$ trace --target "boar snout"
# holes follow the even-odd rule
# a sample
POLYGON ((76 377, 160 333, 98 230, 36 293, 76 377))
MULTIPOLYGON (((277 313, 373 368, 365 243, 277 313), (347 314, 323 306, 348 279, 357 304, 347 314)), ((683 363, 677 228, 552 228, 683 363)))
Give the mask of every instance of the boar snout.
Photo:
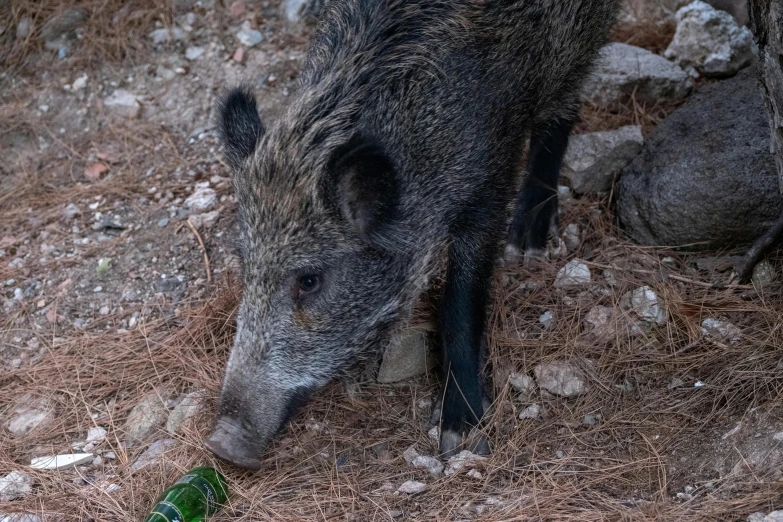
POLYGON ((205 440, 206 446, 217 456, 234 464, 239 467, 252 470, 258 470, 261 466, 261 461, 256 457, 261 453, 255 451, 244 430, 233 420, 227 417, 222 417, 218 419, 214 432, 205 440))

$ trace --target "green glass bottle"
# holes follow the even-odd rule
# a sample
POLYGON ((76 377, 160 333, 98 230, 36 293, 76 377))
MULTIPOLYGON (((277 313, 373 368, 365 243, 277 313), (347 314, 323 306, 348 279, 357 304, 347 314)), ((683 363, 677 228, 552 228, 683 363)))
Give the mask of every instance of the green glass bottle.
POLYGON ((203 522, 207 516, 214 514, 228 500, 226 481, 223 475, 213 468, 209 467, 199 467, 192 470, 164 491, 158 499, 150 514, 145 518, 144 522, 203 522))

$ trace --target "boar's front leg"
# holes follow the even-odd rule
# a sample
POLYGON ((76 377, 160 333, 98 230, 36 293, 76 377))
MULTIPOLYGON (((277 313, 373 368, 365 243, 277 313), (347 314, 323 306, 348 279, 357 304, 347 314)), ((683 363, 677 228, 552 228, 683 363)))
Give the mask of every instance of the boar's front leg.
MULTIPOLYGON (((440 452, 444 459, 459 452, 464 436, 480 424, 484 411, 483 399, 482 348, 491 280, 502 224, 503 206, 499 204, 493 209, 482 208, 473 210, 452 228, 446 282, 440 319, 440 336, 443 352, 440 403, 440 423, 441 427, 440 452)), ((479 434, 470 449, 479 453, 489 453, 489 447, 485 437, 479 434)))

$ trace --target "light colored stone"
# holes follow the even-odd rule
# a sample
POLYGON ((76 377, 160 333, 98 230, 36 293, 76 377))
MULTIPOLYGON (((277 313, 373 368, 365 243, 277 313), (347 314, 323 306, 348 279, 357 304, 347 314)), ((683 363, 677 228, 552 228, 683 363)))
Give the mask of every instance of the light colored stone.
POLYGON ((555 288, 568 288, 585 285, 591 282, 591 273, 589 268, 581 259, 573 259, 558 271, 554 285, 555 288))
POLYGON ((741 330, 731 323, 727 321, 711 318, 707 318, 702 321, 701 330, 703 335, 714 338, 721 341, 727 341, 733 344, 738 344, 742 337, 742 333, 741 330))
POLYGON ((43 519, 38 515, 27 513, 11 513, 9 514, 0 514, 0 522, 43 522, 43 519))
POLYGON ((32 26, 32 19, 26 16, 21 18, 17 25, 16 32, 16 36, 18 39, 22 39, 26 38, 30 35, 32 26))
POLYGON ((539 388, 553 394, 565 397, 574 397, 586 393, 589 388, 583 371, 574 364, 566 361, 552 361, 554 362, 539 364, 534 368, 534 372, 539 388))
POLYGON ((597 330, 603 332, 610 328, 610 322, 614 312, 614 308, 598 305, 589 310, 585 316, 583 321, 590 326, 592 330, 597 330))
POLYGON ((389 344, 384 352, 383 359, 378 372, 377 380, 381 383, 389 383, 398 382, 425 373, 435 365, 435 359, 432 354, 427 343, 427 334, 425 328, 411 327, 400 332, 389 344))
POLYGON ((783 510, 778 510, 771 512, 764 517, 763 522, 783 522, 783 510))
POLYGON ((761 261, 754 267, 752 277, 752 283, 759 288, 767 288, 776 280, 776 270, 768 260, 765 259, 761 261))
POLYGON ((214 210, 214 211, 198 214, 192 215, 188 218, 191 222, 196 228, 201 229, 208 230, 213 226, 220 215, 220 210, 214 210))
POLYGON ((475 480, 479 480, 483 479, 483 477, 482 473, 475 469, 470 469, 466 474, 466 476, 475 480))
MULTIPOLYGON (((561 173, 568 181, 576 194, 588 194, 605 192, 611 189, 612 184, 622 168, 637 156, 641 151, 643 140, 640 126, 631 125, 612 130, 574 135, 569 138, 568 147, 563 159, 561 173)), ((578 229, 576 235, 576 245, 568 247, 572 250, 578 246, 578 229)))
POLYGON ((421 482, 410 480, 405 482, 397 489, 396 494, 405 494, 414 495, 422 492, 426 489, 427 485, 421 482))
POLYGON ((776 433, 773 436, 773 440, 780 442, 783 442, 783 431, 776 433))
POLYGON ((192 418, 198 414, 201 409, 205 394, 205 390, 197 390, 186 395, 173 409, 169 414, 166 426, 167 431, 172 434, 176 433, 192 418))
POLYGON ((94 427, 88 429, 87 437, 85 442, 96 444, 103 442, 105 439, 107 434, 107 430, 101 427, 94 427))
POLYGON ((520 420, 531 419, 536 419, 540 416, 541 412, 541 406, 538 404, 532 404, 520 412, 519 417, 520 420))
POLYGON ((185 54, 186 59, 190 61, 196 60, 202 56, 206 51, 204 47, 195 46, 191 46, 186 49, 185 54))
POLYGON ((672 41, 664 53, 665 57, 674 61, 687 70, 694 69, 700 74, 710 77, 724 77, 731 76, 752 63, 754 54, 752 32, 747 28, 738 26, 733 17, 729 13, 717 10, 703 1, 697 0, 678 10, 676 14, 677 28, 672 41))
POLYGON ((420 456, 420 455, 414 446, 409 446, 403 453, 403 458, 407 464, 411 464, 416 457, 420 456))
POLYGON ((662 325, 666 323, 667 317, 667 312, 666 307, 662 299, 648 286, 643 286, 627 293, 621 298, 621 304, 624 308, 632 310, 641 321, 646 323, 662 325))
POLYGON ((123 89, 117 89, 109 96, 105 98, 103 102, 105 107, 114 114, 130 119, 135 119, 140 115, 142 106, 137 96, 123 89))
POLYGON ((526 400, 530 398, 534 392, 535 388, 535 383, 533 378, 526 373, 516 374, 518 373, 512 373, 509 377, 509 382, 515 392, 517 392, 522 400, 526 400))
POLYGON ((158 45, 172 41, 185 41, 189 38, 187 32, 178 27, 173 27, 169 29, 165 28, 157 29, 149 33, 148 37, 152 40, 155 45, 158 45))
POLYGON ((688 74, 677 65, 645 49, 622 43, 610 43, 602 49, 592 75, 588 78, 583 89, 582 99, 601 107, 609 107, 626 102, 633 95, 637 102, 644 104, 655 104, 662 101, 682 99, 691 91, 693 83, 688 74))
POLYGON ((438 477, 442 474, 444 466, 438 458, 432 456, 418 455, 410 462, 411 467, 425 469, 432 477, 438 477))
POLYGON ((74 80, 70 88, 74 91, 78 91, 83 89, 86 87, 88 80, 88 75, 84 74, 75 80, 74 80))
POLYGON ((185 206, 194 211, 201 212, 205 212, 211 210, 215 205, 217 201, 217 193, 212 188, 206 187, 200 187, 190 196, 184 202, 185 206))
POLYGON ((750 514, 747 519, 747 522, 764 522, 765 513, 763 512, 757 512, 750 514))
POLYGON ((44 399, 36 400, 25 394, 17 403, 18 405, 14 410, 15 415, 10 420, 7 425, 8 431, 17 436, 22 436, 37 428, 44 428, 55 421, 54 409, 50 402, 44 399))
POLYGON ((25 473, 14 471, 0 478, 0 502, 8 502, 29 495, 32 491, 32 486, 33 482, 32 478, 25 473))
POLYGON ((571 223, 565 227, 562 237, 565 244, 569 251, 575 251, 579 247, 581 240, 581 233, 579 225, 575 223, 571 223))
POLYGON ((165 402, 156 392, 151 392, 144 397, 131 411, 125 425, 125 432, 127 440, 131 443, 139 443, 150 439, 168 418, 168 411, 166 407, 165 402))
POLYGON ((430 442, 434 447, 438 447, 440 438, 440 428, 437 426, 435 426, 428 431, 428 438, 430 442))
POLYGON ((551 311, 546 311, 539 317, 539 321, 546 330, 549 330, 553 324, 554 319, 553 315, 551 311))
POLYGON ((76 466, 92 462, 95 456, 93 453, 79 453, 75 454, 64 454, 53 456, 38 457, 31 460, 30 466, 34 469, 57 470, 63 470, 72 468, 76 466))
POLYGON ((131 466, 131 471, 134 472, 154 464, 159 461, 160 457, 166 452, 166 450, 175 445, 176 441, 172 439, 163 439, 156 441, 149 446, 131 466))
POLYGON ((260 43, 263 39, 263 35, 257 30, 252 29, 249 21, 244 21, 240 30, 236 36, 242 45, 248 47, 252 47, 260 43))
POLYGON ((447 468, 444 473, 444 474, 448 476, 461 471, 461 470, 472 469, 476 466, 479 465, 487 460, 487 458, 483 456, 477 455, 467 450, 463 450, 458 454, 448 459, 447 468))

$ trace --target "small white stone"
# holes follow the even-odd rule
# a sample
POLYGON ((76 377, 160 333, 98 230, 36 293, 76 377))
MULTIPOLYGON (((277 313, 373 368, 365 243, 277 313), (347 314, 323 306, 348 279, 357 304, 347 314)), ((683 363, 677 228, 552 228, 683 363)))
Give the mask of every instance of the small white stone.
POLYGON ((130 119, 134 119, 138 117, 141 111, 141 105, 138 99, 134 94, 122 89, 117 89, 111 95, 104 99, 104 106, 111 111, 119 115, 130 119))
POLYGON ((589 267, 582 261, 578 259, 573 259, 560 269, 556 277, 554 288, 569 288, 584 285, 590 283, 591 279, 591 275, 589 267))
POLYGON ((8 502, 29 495, 32 491, 33 479, 23 472, 18 472, 14 471, 0 478, 0 502, 8 502))
POLYGON ((32 459, 30 466, 34 469, 39 469, 62 470, 67 469, 90 462, 94 459, 95 455, 91 453, 80 453, 76 454, 66 454, 51 456, 39 457, 32 459))
POLYGON ((397 489, 396 493, 408 494, 413 495, 423 492, 427 488, 426 484, 418 481, 409 480, 404 483, 397 489))
POLYGON ((186 60, 193 61, 201 57, 205 52, 205 47, 191 46, 186 49, 185 54, 186 60))
POLYGON ((90 429, 89 427, 86 440, 89 443, 99 443, 104 441, 107 434, 107 430, 101 427, 95 427, 90 429))
POLYGON ((240 30, 236 36, 239 41, 243 45, 247 47, 252 47, 260 43, 263 39, 263 35, 257 30, 251 29, 250 22, 245 20, 242 25, 240 30))
POLYGON ((403 457, 406 462, 406 463, 411 464, 415 458, 419 456, 420 455, 413 445, 409 447, 403 453, 403 457))
POLYGON ((72 90, 77 91, 82 89, 86 87, 88 81, 88 77, 85 73, 83 75, 75 80, 74 81, 71 86, 72 90))
POLYGON ((463 450, 459 454, 448 459, 447 468, 444 474, 448 476, 458 472, 464 469, 470 469, 487 460, 487 458, 483 456, 477 455, 467 450, 463 450))
POLYGON ((433 477, 437 477, 441 475, 444 467, 440 460, 432 456, 418 455, 409 463, 412 467, 424 469, 433 477))
POLYGON ((185 206, 194 211, 204 212, 208 211, 213 207, 214 207, 217 201, 217 194, 212 188, 199 188, 190 196, 184 202, 185 206))
POLYGON ((199 229, 203 229, 207 230, 211 228, 214 224, 220 215, 219 209, 214 211, 208 212, 202 214, 198 214, 192 215, 188 218, 195 227, 199 229))
POLYGON ((531 396, 535 388, 535 383, 533 378, 526 373, 512 373, 509 377, 509 383, 515 391, 520 394, 520 398, 523 400, 531 396))
POLYGON ((170 439, 162 439, 154 442, 147 448, 131 466, 131 471, 134 472, 149 466, 157 462, 161 458, 168 448, 176 445, 176 440, 170 439))
POLYGON ((781 442, 783 442, 783 431, 782 431, 773 435, 773 440, 781 442))
POLYGON ((534 372, 539 388, 553 394, 565 397, 572 397, 584 394, 588 391, 588 385, 583 371, 575 365, 566 361, 554 361, 550 363, 539 364, 534 368, 534 372))
POLYGON ((742 337, 742 333, 740 329, 728 321, 724 321, 712 318, 707 318, 702 321, 701 328, 702 334, 722 341, 727 341, 733 344, 739 343, 742 337))
POLYGON ((641 321, 662 325, 667 321, 667 314, 666 307, 662 299, 648 286, 643 286, 625 294, 620 301, 624 307, 633 310, 641 321))
POLYGON ((466 474, 466 476, 475 480, 479 480, 483 479, 483 476, 478 470, 474 469, 470 469, 466 474))
POLYGON ((551 311, 546 311, 539 317, 539 321, 543 326, 547 330, 549 330, 553 324, 554 317, 551 311))
POLYGON ((532 404, 520 412, 519 417, 520 420, 529 419, 536 419, 540 416, 541 410, 541 406, 537 404, 532 404))
POLYGON ((431 444, 435 447, 439 447, 440 435, 440 428, 437 426, 435 426, 428 431, 428 437, 431 444))

